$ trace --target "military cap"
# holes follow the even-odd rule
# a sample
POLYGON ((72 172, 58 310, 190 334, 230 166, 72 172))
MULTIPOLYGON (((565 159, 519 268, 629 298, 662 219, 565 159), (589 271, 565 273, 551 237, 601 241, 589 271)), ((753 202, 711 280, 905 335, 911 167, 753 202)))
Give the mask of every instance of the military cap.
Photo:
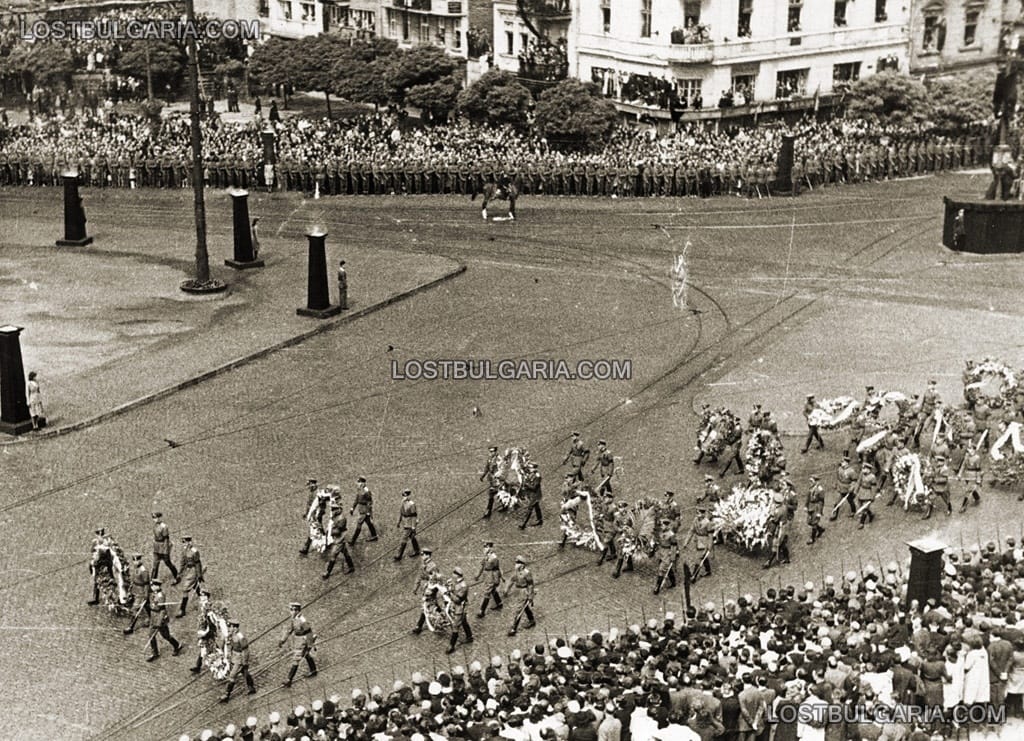
POLYGON ((710 474, 705 474, 704 478, 706 482, 707 481, 713 481, 714 477, 710 474))
POLYGON ((490 446, 488 450, 491 452, 496 452, 498 451, 498 447, 496 446, 490 446))
POLYGON ((452 571, 453 574, 460 577, 463 576, 463 570, 459 567, 455 567, 452 571))
POLYGON ((565 474, 565 478, 567 479, 571 479, 575 477, 575 474, 571 472, 569 472, 565 474))
POLYGON ((366 478, 362 476, 361 476, 357 478, 357 483, 364 483, 366 482, 366 478))
POLYGON ((937 383, 938 382, 934 379, 931 379, 928 381, 929 385, 936 385, 937 383))
POLYGON ((603 439, 602 439, 598 441, 599 446, 600 445, 606 445, 606 441, 603 439))
POLYGON ((105 528, 103 527, 99 527, 94 530, 95 534, 100 535, 105 535, 105 528))
POLYGON ((190 542, 192 541, 192 537, 188 535, 186 535, 181 537, 182 542, 190 542))
POLYGON ((155 578, 150 580, 152 581, 150 582, 151 586, 155 586, 157 587, 162 586, 162 581, 159 579, 155 578))
POLYGON ((153 519, 154 518, 161 518, 162 516, 162 512, 158 511, 154 511, 152 514, 153 519))
POLYGON ((945 456, 940 454, 941 455, 936 455, 935 458, 936 462, 943 462, 947 461, 945 456))
POLYGON ((673 497, 675 496, 675 492, 666 490, 668 491, 665 492, 665 496, 669 497, 673 497))
POLYGON ((815 397, 815 395, 813 394, 808 394, 806 397, 807 400, 813 400, 815 397))
POLYGON ((292 602, 290 603, 289 604, 289 609, 296 610, 301 610, 302 606, 300 602, 292 602))
POLYGON ((815 473, 811 473, 813 474, 810 474, 810 479, 814 481, 820 480, 819 479, 819 475, 815 473))
POLYGON ((139 553, 134 553, 132 556, 133 560, 139 561, 143 559, 143 555, 139 553))
POLYGON ((527 564, 525 557, 521 555, 517 555, 514 561, 518 564, 527 564))
POLYGON ((317 479, 313 478, 308 478, 306 483, 308 484, 306 485, 313 485, 317 484, 317 479))
POLYGON ((407 497, 411 496, 411 492, 412 493, 410 489, 407 489, 402 492, 402 496, 407 497))
POLYGON ((421 554, 425 556, 427 556, 432 555, 433 551, 431 548, 429 548, 425 547, 421 549, 421 554))
POLYGON ((231 619, 226 622, 230 626, 239 627, 240 625, 240 621, 236 619, 231 619))
POLYGON ((574 431, 571 433, 572 437, 580 437, 580 433, 578 431, 574 431))
POLYGON ((865 388, 867 393, 873 392, 876 388, 872 385, 867 385, 865 388))
POLYGON ((708 507, 703 504, 701 504, 696 507, 697 512, 700 513, 705 513, 708 511, 708 507))
POLYGON ((484 541, 483 544, 486 547, 493 547, 494 543, 493 541, 484 541))

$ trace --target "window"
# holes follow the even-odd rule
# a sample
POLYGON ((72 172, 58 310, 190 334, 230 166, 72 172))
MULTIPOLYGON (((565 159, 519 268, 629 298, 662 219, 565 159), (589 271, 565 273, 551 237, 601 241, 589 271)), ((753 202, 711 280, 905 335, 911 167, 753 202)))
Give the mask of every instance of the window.
POLYGON ((510 55, 510 56, 514 54, 514 35, 512 31, 505 31, 506 45, 506 55, 510 55))
POLYGON ((462 42, 461 31, 456 27, 453 32, 452 39, 452 48, 458 50, 462 48, 462 42))
POLYGON ((847 15, 847 0, 835 0, 834 7, 834 27, 845 27, 847 24, 846 13, 847 15))
POLYGON ((801 20, 802 5, 801 3, 790 0, 788 9, 787 32, 799 32, 801 29, 800 18, 801 20))
POLYGON ((776 98, 780 99, 804 95, 806 94, 806 85, 809 72, 809 68, 802 68, 802 69, 779 71, 777 74, 777 83, 776 98))
POLYGON ((292 20, 292 5, 290 0, 278 0, 279 7, 284 20, 288 21, 292 20))
POLYGON ((269 16, 269 0, 259 0, 258 8, 258 12, 259 16, 264 18, 269 16))
POLYGON ((899 59, 895 54, 879 58, 876 65, 876 69, 878 72, 889 71, 899 71, 899 59))
POLYGON ((886 0, 876 0, 875 5, 875 21, 880 23, 888 20, 886 9, 886 0))
POLYGON ((702 86, 702 80, 699 78, 690 78, 686 79, 677 79, 677 94, 680 100, 686 100, 691 105, 694 99, 701 94, 702 86))
POLYGON ((749 38, 751 35, 751 23, 753 0, 740 0, 737 27, 737 36, 740 38, 749 38))
POLYGON ((756 81, 756 75, 752 73, 732 74, 732 83, 731 90, 733 94, 734 105, 739 106, 750 104, 753 98, 756 81))
POLYGON ((527 33, 520 33, 520 48, 525 51, 529 45, 529 38, 527 33))
POLYGON ((432 36, 430 26, 428 21, 422 20, 419 27, 418 39, 419 43, 425 44, 431 42, 432 36))
POLYGON ((684 0, 684 26, 688 28, 699 25, 701 16, 701 5, 700 0, 684 0))
POLYGON ((641 0, 641 29, 640 34, 642 38, 651 38, 652 7, 652 0, 641 0))
POLYGON ((964 46, 971 46, 975 44, 977 27, 980 13, 975 9, 968 9, 965 14, 964 37, 963 42, 964 46))
POLYGON ((315 21, 315 5, 312 3, 306 3, 305 2, 301 3, 301 17, 302 21, 307 22, 315 21))
POLYGON ((859 80, 860 64, 862 64, 858 61, 856 62, 837 64, 833 66, 833 83, 850 83, 859 80))
POLYGON ((398 13, 390 10, 387 12, 388 24, 388 36, 393 39, 398 38, 398 22, 397 24, 398 13))
POLYGON ((602 23, 603 33, 610 33, 611 29, 611 13, 610 0, 601 0, 602 23))

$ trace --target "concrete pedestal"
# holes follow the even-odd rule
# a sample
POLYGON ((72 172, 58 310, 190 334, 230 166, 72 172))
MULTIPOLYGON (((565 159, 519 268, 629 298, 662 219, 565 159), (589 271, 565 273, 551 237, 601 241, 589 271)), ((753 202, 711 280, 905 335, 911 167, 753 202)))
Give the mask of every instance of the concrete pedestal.
POLYGON ((322 319, 337 315, 342 311, 341 305, 331 305, 330 300, 327 269, 325 240, 328 233, 319 229, 307 234, 308 244, 308 295, 306 307, 297 309, 298 315, 322 319))
POLYGON ((239 189, 231 191, 233 211, 233 230, 234 258, 224 260, 226 265, 236 269, 246 269, 264 267, 264 261, 259 259, 255 255, 247 201, 248 191, 239 189))
POLYGON ((82 202, 78 189, 78 173, 64 173, 62 176, 64 191, 64 238, 56 241, 56 245, 60 247, 69 246, 84 246, 92 243, 93 239, 86 235, 86 219, 82 202))
POLYGON ((15 435, 32 430, 32 422, 27 403, 25 377, 20 346, 20 334, 24 328, 11 325, 0 326, 0 432, 15 435))
POLYGON ((908 543, 911 553, 911 564, 907 587, 906 608, 909 609, 910 604, 916 600, 922 609, 929 599, 941 600, 942 590, 941 582, 943 571, 943 555, 946 544, 930 538, 924 538, 908 543))

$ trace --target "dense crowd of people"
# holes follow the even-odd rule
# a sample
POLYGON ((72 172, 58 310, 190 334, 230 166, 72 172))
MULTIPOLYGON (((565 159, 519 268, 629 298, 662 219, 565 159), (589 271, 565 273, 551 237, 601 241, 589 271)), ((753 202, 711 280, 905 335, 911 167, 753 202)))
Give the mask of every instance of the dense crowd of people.
MULTIPOLYGON (((990 140, 983 135, 950 138, 923 131, 884 128, 859 120, 839 119, 823 123, 808 118, 791 127, 733 128, 722 130, 690 124, 671 134, 659 135, 652 129, 619 128, 599 152, 559 151, 542 138, 512 129, 459 122, 443 126, 410 129, 390 112, 342 120, 315 120, 298 117, 272 121, 222 122, 215 118, 204 121, 204 179, 210 187, 261 186, 330 194, 472 193, 504 176, 519 183, 521 192, 561 195, 646 196, 706 196, 718 194, 765 194, 769 187, 798 189, 826 184, 899 177, 982 164, 990 155, 990 140), (779 183, 776 165, 783 138, 787 133, 795 137, 795 159, 790 183, 779 183), (275 134, 273 182, 269 182, 261 133, 270 125, 275 134)), ((190 184, 191 172, 188 119, 171 115, 156 123, 146 117, 116 113, 108 106, 95 113, 89 108, 75 116, 41 115, 22 125, 0 125, 0 185, 53 185, 65 169, 77 169, 84 184, 102 187, 184 187, 190 184)))
POLYGON ((894 562, 814 583, 767 590, 759 597, 748 594, 721 604, 709 603, 625 629, 556 639, 491 659, 427 676, 415 673, 409 683, 397 680, 388 692, 379 687, 353 691, 349 702, 336 695, 267 717, 200 733, 196 738, 267 739, 481 739, 659 739, 764 739, 774 730, 776 739, 942 739, 963 727, 996 727, 1005 719, 1021 717, 1024 688, 1024 553, 1012 537, 1001 547, 994 542, 948 551, 941 593, 920 604, 906 604, 906 568, 894 562))

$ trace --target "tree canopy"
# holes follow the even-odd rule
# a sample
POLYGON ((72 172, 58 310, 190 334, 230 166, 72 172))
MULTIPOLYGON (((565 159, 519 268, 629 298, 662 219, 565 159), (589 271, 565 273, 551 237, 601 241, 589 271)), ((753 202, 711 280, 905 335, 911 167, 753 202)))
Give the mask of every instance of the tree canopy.
POLYGON ((875 74, 857 81, 852 85, 846 106, 847 115, 895 125, 921 125, 930 119, 931 105, 926 87, 919 79, 895 72, 888 71, 875 74))
POLYGON ((595 149, 600 147, 612 133, 617 120, 617 113, 613 103, 600 96, 596 85, 569 78, 546 90, 540 96, 536 105, 535 124, 539 132, 553 144, 575 149, 595 149))
POLYGON ((528 119, 528 112, 532 102, 532 97, 529 92, 511 73, 492 69, 458 95, 457 104, 459 113, 474 122, 496 125, 509 124, 521 129, 526 127, 528 119))

